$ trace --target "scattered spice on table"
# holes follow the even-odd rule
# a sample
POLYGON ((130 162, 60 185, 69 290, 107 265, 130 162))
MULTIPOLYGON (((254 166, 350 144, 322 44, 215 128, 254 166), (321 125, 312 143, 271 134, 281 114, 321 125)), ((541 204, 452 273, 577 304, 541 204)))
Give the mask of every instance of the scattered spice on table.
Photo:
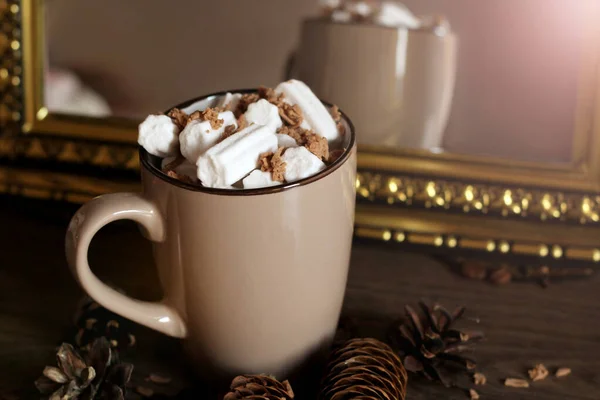
POLYGON ((527 371, 530 379, 535 382, 536 381, 544 380, 549 374, 548 370, 547 369, 544 365, 545 364, 538 364, 533 368, 527 371))

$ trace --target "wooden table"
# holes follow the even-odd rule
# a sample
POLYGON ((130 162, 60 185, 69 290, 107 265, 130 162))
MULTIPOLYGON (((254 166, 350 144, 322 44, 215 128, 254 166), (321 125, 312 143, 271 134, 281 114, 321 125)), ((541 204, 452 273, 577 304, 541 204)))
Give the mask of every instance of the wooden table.
MULTIPOLYGON (((359 335, 381 336, 391 320, 402 315, 404 304, 415 303, 420 299, 440 302, 450 307, 465 304, 468 308, 466 324, 475 326, 475 318, 481 319, 477 327, 486 333, 487 340, 479 345, 474 355, 489 384, 477 388, 483 399, 600 399, 600 278, 554 284, 545 289, 533 284, 512 284, 500 287, 462 278, 428 256, 401 252, 397 249, 373 244, 357 243, 353 249, 351 269, 343 314, 357 322, 359 335), (537 382, 528 389, 505 388, 501 382, 507 377, 526 377, 527 369, 540 362, 552 369, 561 366, 570 367, 574 372, 568 377, 537 382)), ((0 239, 2 254, 0 269, 0 393, 11 393, 21 399, 39 398, 32 384, 46 364, 53 365, 55 349, 71 325, 76 302, 82 295, 66 266, 63 250, 65 229, 74 206, 0 197, 0 239)), ((150 245, 141 238, 133 224, 118 223, 103 229, 90 248, 90 263, 97 274, 123 288, 131 294, 144 299, 157 299, 160 295, 150 253, 150 245)), ((142 385, 149 372, 163 372, 175 378, 166 390, 176 391, 194 380, 186 372, 177 342, 142 327, 135 327, 138 345, 131 359, 135 363, 134 381, 142 385)), ((466 399, 466 393, 410 377, 408 399, 466 399)))

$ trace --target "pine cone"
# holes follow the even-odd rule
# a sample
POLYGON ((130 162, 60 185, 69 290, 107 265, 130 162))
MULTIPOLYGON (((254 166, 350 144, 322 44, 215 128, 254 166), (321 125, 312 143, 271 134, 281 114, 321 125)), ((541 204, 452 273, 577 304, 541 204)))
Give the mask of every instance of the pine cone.
POLYGON ((111 347, 116 348, 120 351, 124 351, 134 346, 136 341, 134 335, 129 332, 134 323, 124 318, 119 316, 104 308, 92 299, 86 296, 81 302, 75 317, 75 326, 77 331, 75 335, 75 343, 78 348, 84 350, 88 350, 92 343, 97 339, 101 337, 106 337, 110 343, 111 347))
POLYGON ((64 343, 60 346, 57 355, 57 361, 58 367, 46 367, 43 372, 43 376, 36 380, 35 385, 42 394, 50 394, 49 400, 70 400, 74 399, 87 400, 123 400, 125 393, 125 386, 130 379, 133 368, 131 364, 120 363, 115 354, 111 351, 109 343, 106 338, 100 338, 93 343, 85 360, 70 344, 64 343))
POLYGON ((280 382, 272 377, 261 375, 242 375, 233 379, 230 387, 231 391, 224 396, 223 400, 241 400, 245 399, 266 400, 290 400, 294 399, 294 393, 288 381, 280 382))
POLYGON ((453 328, 454 323, 461 318, 465 311, 465 307, 460 307, 451 314, 443 307, 437 304, 431 307, 420 301, 419 305, 423 312, 423 316, 418 315, 410 306, 404 306, 408 322, 402 324, 393 332, 392 339, 395 343, 406 369, 411 372, 421 374, 430 380, 439 381, 448 387, 453 385, 447 374, 454 371, 452 367, 457 367, 464 372, 475 369, 476 365, 475 360, 457 354, 469 349, 473 343, 483 338, 483 333, 476 331, 461 331, 453 328))
POLYGON ((340 348, 333 352, 327 370, 327 374, 323 382, 319 400, 362 398, 393 399, 404 400, 406 395, 407 374, 399 358, 388 345, 375 339, 351 339, 340 348))

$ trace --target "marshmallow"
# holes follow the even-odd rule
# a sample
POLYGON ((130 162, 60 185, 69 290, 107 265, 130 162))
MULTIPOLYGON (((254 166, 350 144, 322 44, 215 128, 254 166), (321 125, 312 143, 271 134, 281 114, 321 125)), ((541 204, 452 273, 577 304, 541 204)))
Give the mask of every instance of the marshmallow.
POLYGON ((292 79, 279 84, 275 90, 277 94, 283 93, 285 101, 292 105, 298 105, 301 109, 304 115, 303 128, 312 130, 316 133, 324 137, 330 142, 338 138, 339 133, 335 122, 327 109, 306 84, 300 81, 292 79))
POLYGON ((220 101, 218 102, 216 107, 218 107, 223 108, 229 106, 230 111, 231 110, 235 110, 242 96, 242 94, 238 93, 233 94, 228 92, 218 100, 220 101))
POLYGON ((345 10, 336 10, 332 12, 331 17, 332 21, 334 22, 343 23, 347 23, 352 21, 352 17, 351 13, 345 10))
POLYGON ((275 131, 283 125, 283 124, 279 115, 279 108, 268 101, 264 99, 260 99, 259 101, 249 104, 246 113, 244 114, 246 121, 250 124, 264 125, 275 131))
POLYGON ((221 139, 226 126, 233 125, 237 128, 237 123, 234 115, 231 111, 227 111, 218 114, 218 119, 223 119, 224 122, 220 128, 216 129, 212 129, 209 121, 194 120, 188 123, 179 136, 181 154, 191 163, 195 164, 199 156, 221 139))
POLYGON ((330 9, 335 9, 341 6, 341 0, 320 0, 319 2, 321 7, 332 8, 330 9))
POLYGON ((264 172, 258 169, 253 171, 245 178, 242 181, 244 189, 249 189, 267 187, 273 186, 281 184, 281 182, 273 180, 271 172, 264 172))
POLYGON ((325 168, 326 166, 320 159, 304 147, 288 148, 282 156, 282 160, 287 163, 284 175, 285 180, 289 183, 306 178, 319 172, 325 168))
POLYGON ((381 4, 377 13, 374 18, 375 22, 376 23, 383 26, 394 27, 405 27, 411 29, 418 29, 421 25, 421 20, 414 16, 414 15, 405 5, 391 1, 383 1, 381 4))
POLYGON ((278 142, 278 147, 282 147, 286 148, 291 147, 297 147, 298 145, 295 139, 292 137, 286 134, 276 134, 276 135, 278 142))
MULTIPOLYGON (((173 169, 177 174, 181 176, 185 176, 189 178, 194 182, 198 181, 197 173, 197 169, 196 165, 186 160, 173 169)), ((163 169, 169 164, 175 160, 175 157, 169 157, 162 160, 161 168, 163 169)))
POLYGON ((197 161, 198 175, 203 185, 209 187, 223 187, 231 185, 239 180, 256 168, 260 154, 277 150, 277 139, 273 131, 268 127, 254 124, 228 137, 221 142, 208 149, 197 161))
POLYGON ((139 125, 138 132, 138 144, 142 146, 146 151, 153 155, 160 157, 164 157, 177 154, 178 150, 179 141, 178 137, 179 129, 167 115, 150 115, 139 125))
POLYGON ((180 110, 189 115, 196 111, 200 111, 205 109, 206 107, 207 109, 207 103, 206 99, 204 99, 193 103, 186 107, 180 110))
POLYGON ((352 14, 358 15, 365 18, 371 15, 372 11, 373 11, 371 7, 367 2, 363 1, 354 1, 346 4, 346 10, 352 14))

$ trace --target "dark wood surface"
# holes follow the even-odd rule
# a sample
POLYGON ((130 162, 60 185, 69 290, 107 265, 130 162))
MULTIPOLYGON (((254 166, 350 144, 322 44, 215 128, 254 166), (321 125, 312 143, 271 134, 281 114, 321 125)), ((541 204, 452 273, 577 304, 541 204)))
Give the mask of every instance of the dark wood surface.
MULTIPOLYGON (((391 320, 402 315, 404 304, 415 303, 420 299, 440 302, 449 307, 465 304, 468 308, 464 325, 483 330, 487 338, 472 355, 479 361, 479 369, 488 377, 488 384, 477 388, 483 399, 600 399, 600 280, 597 275, 587 280, 563 282, 544 288, 534 284, 516 283, 500 287, 465 279, 451 272, 446 266, 423 254, 413 254, 373 244, 356 243, 353 250, 347 294, 343 314, 356 322, 358 335, 381 337, 391 320), (571 367, 573 374, 560 380, 554 378, 535 383, 528 389, 505 388, 502 384, 503 377, 525 378, 527 369, 537 363, 543 363, 553 371, 557 367, 571 367)), ((0 395, 10 393, 22 399, 38 398, 32 383, 46 364, 53 364, 55 349, 68 332, 76 305, 82 294, 66 267, 63 248, 65 230, 74 206, 2 198, 0 202, 0 246, 2 257, 0 268, 0 395)), ((119 223, 102 230, 90 248, 90 263, 97 274, 139 298, 156 299, 161 296, 153 268, 149 243, 145 242, 131 223, 119 223)), ((172 375, 174 382, 162 390, 173 392, 193 382, 182 359, 177 341, 140 327, 135 327, 138 346, 129 358, 135 363, 134 382, 147 385, 143 380, 151 371, 172 375)), ((412 377, 409 382, 408 399, 464 399, 468 397, 460 390, 452 390, 412 377)))

